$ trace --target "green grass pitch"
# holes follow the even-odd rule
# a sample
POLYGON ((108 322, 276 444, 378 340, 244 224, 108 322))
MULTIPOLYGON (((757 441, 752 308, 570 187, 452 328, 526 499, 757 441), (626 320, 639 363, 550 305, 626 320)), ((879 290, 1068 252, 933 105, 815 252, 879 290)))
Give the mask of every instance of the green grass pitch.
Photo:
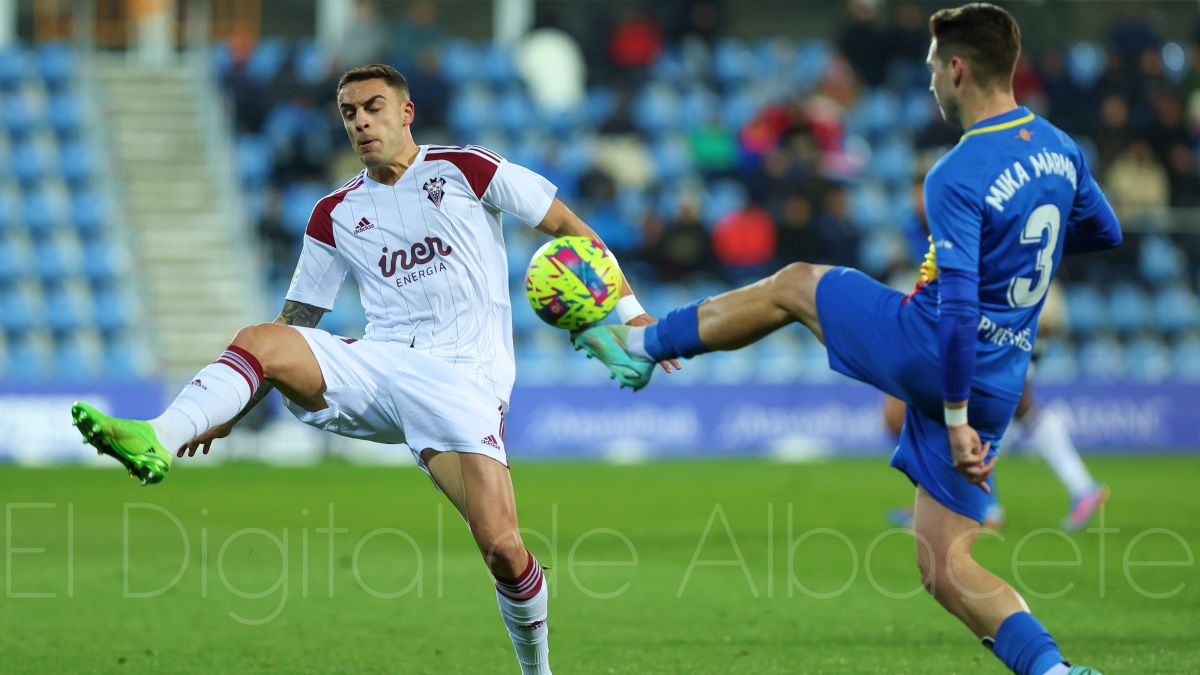
MULTIPOLYGON (((517 670, 486 572, 457 515, 417 470, 366 468, 336 463, 289 469, 237 464, 204 469, 182 460, 162 485, 141 488, 118 470, 0 468, 5 511, 4 593, 0 614, 0 669, 7 673, 294 673, 511 673, 517 670)), ((912 490, 902 476, 878 459, 797 464, 750 461, 674 462, 621 467, 596 463, 516 463, 513 473, 527 543, 550 569, 552 663, 557 673, 1002 673, 1004 668, 919 588, 911 537, 884 524, 885 509, 911 499, 912 490)), ((1200 457, 1129 457, 1091 459, 1092 470, 1114 490, 1101 533, 1055 534, 1067 502, 1059 485, 1040 462, 1006 459, 997 477, 1010 522, 1000 536, 980 540, 978 558, 1020 589, 1071 659, 1115 673, 1200 673, 1200 582, 1195 553, 1200 546, 1200 457)))

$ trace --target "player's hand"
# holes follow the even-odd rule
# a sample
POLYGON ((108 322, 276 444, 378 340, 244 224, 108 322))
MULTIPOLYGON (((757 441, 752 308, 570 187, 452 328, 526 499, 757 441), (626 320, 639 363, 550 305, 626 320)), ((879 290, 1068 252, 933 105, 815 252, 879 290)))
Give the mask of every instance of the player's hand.
MULTIPOLYGON (((645 313, 632 318, 625 324, 631 326, 645 326, 657 323, 657 319, 645 313)), ((681 366, 678 360, 675 359, 659 362, 665 372, 669 373, 673 370, 681 370, 681 366)))
POLYGON ((977 485, 990 495, 991 489, 987 482, 992 475, 997 457, 987 458, 990 448, 991 442, 982 443, 977 431, 968 424, 949 427, 950 444, 955 468, 971 483, 977 485))
POLYGON ((235 425, 236 421, 231 421, 219 426, 211 429, 178 449, 177 454, 178 457, 184 457, 185 450, 188 457, 193 457, 197 449, 202 447, 202 454, 208 454, 211 443, 216 439, 227 437, 230 433, 235 425))

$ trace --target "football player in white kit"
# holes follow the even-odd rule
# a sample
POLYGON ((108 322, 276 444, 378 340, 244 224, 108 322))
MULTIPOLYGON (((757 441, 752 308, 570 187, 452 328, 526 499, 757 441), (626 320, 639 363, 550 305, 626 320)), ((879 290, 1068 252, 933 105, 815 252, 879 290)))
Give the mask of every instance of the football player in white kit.
MULTIPOLYGON (((415 109, 404 77, 391 66, 373 65, 349 70, 338 82, 337 102, 347 134, 366 170, 315 205, 305 234, 302 253, 280 316, 273 322, 242 328, 218 361, 202 369, 161 416, 145 422, 108 417, 85 403, 76 403, 72 416, 87 442, 118 460, 145 483, 160 481, 171 466, 171 451, 190 456, 228 434, 236 423, 274 387, 280 391, 288 408, 304 423, 345 436, 409 445, 418 462, 463 516, 495 580, 499 606, 523 673, 548 673, 547 598, 541 567, 521 541, 503 437, 503 421, 515 375, 506 255, 500 226, 503 211, 549 235, 597 235, 556 197, 556 188, 541 176, 480 147, 418 146, 410 135, 415 109), (320 317, 331 308, 348 271, 356 277, 369 324, 363 340, 340 338, 315 328, 320 317)), ((651 323, 624 282, 618 308, 622 320, 636 326, 651 323)))

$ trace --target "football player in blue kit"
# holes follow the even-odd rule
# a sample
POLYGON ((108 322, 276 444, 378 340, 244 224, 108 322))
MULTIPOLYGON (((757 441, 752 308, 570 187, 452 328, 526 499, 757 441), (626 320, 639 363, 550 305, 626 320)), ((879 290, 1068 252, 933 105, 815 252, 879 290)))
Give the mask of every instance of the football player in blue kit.
POLYGON ((801 322, 826 344, 832 369, 869 384, 908 403, 902 435, 891 462, 917 485, 914 513, 917 559, 924 585, 939 603, 969 627, 1011 670, 1022 675, 1080 675, 1097 671, 1067 664, 1055 642, 1015 590, 973 560, 973 545, 984 516, 999 443, 1020 399, 1043 301, 1062 256, 1114 248, 1122 241, 1118 219, 1088 170, 1081 150, 1065 133, 1016 103, 1011 81, 1020 50, 1020 30, 1010 13, 990 4, 976 3, 936 12, 930 19, 931 43, 927 58, 932 90, 946 121, 965 130, 959 142, 928 174, 924 190, 933 249, 930 279, 908 297, 851 268, 795 263, 754 284, 675 309, 658 324, 642 327, 601 325, 573 334, 574 345, 603 361, 624 386, 645 387, 657 361, 743 347, 793 322, 801 322))

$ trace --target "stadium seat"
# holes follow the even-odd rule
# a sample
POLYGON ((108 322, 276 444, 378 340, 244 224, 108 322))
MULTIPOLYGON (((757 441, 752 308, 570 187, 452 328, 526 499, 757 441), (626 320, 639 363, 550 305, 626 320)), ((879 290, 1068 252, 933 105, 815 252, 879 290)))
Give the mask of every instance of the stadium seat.
POLYGON ((74 92, 66 91, 53 95, 47 105, 47 120, 51 128, 60 139, 68 139, 77 136, 83 124, 83 104, 74 92))
POLYGON ((692 161, 690 149, 686 142, 673 135, 661 136, 649 145, 649 150, 652 163, 655 168, 655 175, 660 181, 669 182, 680 178, 689 173, 692 167, 692 161))
POLYGON ((273 168, 273 159, 271 146, 263 137, 256 135, 243 135, 238 138, 236 145, 237 163, 241 180, 248 185, 257 186, 265 185, 273 168))
POLYGON ((22 187, 27 189, 38 185, 48 174, 51 169, 42 146, 36 143, 31 139, 27 138, 12 145, 10 149, 13 175, 22 187))
POLYGON ((484 79, 486 72, 486 65, 480 55, 479 50, 474 44, 466 40, 456 39, 448 42, 442 47, 440 58, 443 79, 449 82, 477 82, 484 79))
POLYGON ((265 85, 271 83, 277 76, 288 57, 289 48, 285 40, 281 38, 268 38, 262 40, 255 46, 247 64, 247 73, 252 80, 259 84, 265 85))
POLYGON ((60 91, 69 85, 75 73, 76 59, 74 50, 64 42, 47 42, 36 46, 36 63, 38 73, 50 91, 60 91))
POLYGON ((757 115, 766 102, 758 89, 751 86, 737 88, 726 95, 720 103, 721 107, 721 115, 725 128, 731 131, 739 131, 757 115))
POLYGON ((101 372, 103 368, 102 353, 85 341, 73 336, 69 336, 57 341, 53 353, 54 378, 61 381, 76 382, 89 381, 95 379, 101 372))
POLYGON ((122 257, 117 248, 107 241, 97 240, 86 244, 83 251, 81 270, 85 279, 95 288, 101 288, 107 286, 123 273, 122 257))
POLYGON ((1108 309, 1109 319, 1109 325, 1118 331, 1125 334, 1142 330, 1149 325, 1151 317, 1151 300, 1145 292, 1131 283, 1119 283, 1110 292, 1108 309))
POLYGON ((1158 292, 1155 296, 1153 306, 1153 324, 1159 330, 1169 334, 1200 328, 1200 300, 1192 290, 1183 284, 1176 284, 1158 292))
POLYGON ((96 189, 86 189, 72 194, 70 198, 70 217, 75 229, 83 239, 92 240, 102 236, 109 219, 107 201, 101 192, 96 189))
POLYGON ((1164 344, 1152 338, 1141 337, 1135 340, 1125 347, 1125 359, 1127 366, 1127 376, 1133 380, 1143 382, 1160 382, 1166 379, 1170 374, 1170 352, 1164 344))
POLYGON ((851 221, 861 230, 871 230, 895 224, 900 216, 891 213, 888 194, 878 182, 872 181, 861 181, 851 191, 849 197, 849 212, 851 221))
POLYGON ((1105 336, 1100 336, 1090 340, 1080 348, 1077 360, 1080 365, 1081 374, 1088 379, 1102 381, 1113 381, 1118 380, 1126 374, 1126 366, 1124 358, 1124 353, 1119 343, 1115 339, 1105 336))
POLYGON ((893 134, 874 145, 869 168, 871 175, 886 182, 892 188, 907 188, 916 172, 917 164, 916 152, 911 142, 906 138, 893 134))
POLYGON ((480 57, 483 62, 485 77, 495 88, 517 83, 520 79, 513 56, 512 49, 507 46, 494 43, 490 43, 480 48, 480 57))
POLYGON ((528 127, 530 121, 536 118, 536 111, 532 101, 527 93, 517 86, 507 88, 498 98, 497 107, 492 113, 499 117, 501 129, 510 134, 519 134, 528 127))
POLYGON ((1039 382, 1054 383, 1072 382, 1078 375, 1079 367, 1077 362, 1075 349, 1065 340, 1049 337, 1037 339, 1041 354, 1036 363, 1036 377, 1039 382))
POLYGON ((1070 325, 1074 331, 1083 335, 1087 335, 1109 324, 1107 306, 1102 296, 1096 287, 1090 284, 1075 284, 1067 288, 1067 307, 1070 325))
POLYGON ((670 87, 664 84, 650 83, 638 93, 633 102, 633 117, 635 125, 644 133, 651 135, 680 128, 683 122, 680 113, 682 102, 678 94, 670 87))
POLYGON ((1077 42, 1068 49, 1066 57, 1068 75, 1076 86, 1082 90, 1089 91, 1103 73, 1107 61, 1107 57, 1103 47, 1098 44, 1090 42, 1077 42))
POLYGON ((477 87, 465 87, 455 92, 451 98, 447 119, 450 126, 454 131, 468 135, 477 133, 481 130, 498 126, 498 121, 495 114, 497 102, 494 96, 484 88, 477 87))
POLYGON ((814 87, 824 76, 828 68, 833 49, 829 43, 823 40, 811 40, 799 43, 796 48, 796 57, 793 62, 792 83, 802 91, 806 91, 814 87))
POLYGON ((688 88, 684 93, 680 108, 676 113, 682 120, 684 129, 691 130, 701 128, 714 121, 719 119, 720 99, 713 91, 704 86, 697 85, 688 88))
POLYGON ((92 144, 81 140, 70 140, 59 144, 58 149, 58 162, 60 174, 72 189, 78 189, 87 185, 99 172, 99 156, 92 144))
POLYGON ((94 296, 92 312, 94 326, 102 335, 109 336, 116 335, 128 328, 132 322, 134 311, 131 303, 119 290, 108 288, 99 292, 94 296))
POLYGON ((280 217, 284 226, 289 232, 298 236, 304 233, 316 204, 330 192, 325 185, 311 182, 302 182, 289 185, 280 197, 280 217))
POLYGON ((0 48, 0 92, 4 92, 6 96, 15 93, 24 78, 27 71, 25 63, 25 54, 19 43, 11 43, 0 48))
POLYGON ((32 292, 22 287, 15 287, 4 291, 0 296, 0 324, 5 332, 10 335, 24 333, 43 324, 43 311, 41 303, 32 292))
POLYGON ((3 106, 0 110, 0 118, 10 138, 15 139, 24 138, 32 129, 35 124, 30 102, 24 96, 17 94, 6 95, 3 106))
POLYGON ((753 78, 755 74, 756 60, 752 51, 740 40, 733 38, 724 38, 717 42, 713 56, 714 75, 720 84, 728 86, 753 78))
POLYGON ((322 50, 317 42, 309 40, 302 43, 296 47, 293 59, 293 70, 296 77, 299 81, 311 85, 320 83, 329 77, 332 63, 328 55, 322 50))
POLYGON ((7 349, 8 355, 5 379, 12 382, 34 382, 43 380, 51 374, 52 369, 49 350, 36 341, 24 339, 9 342, 7 349))
POLYGON ((1171 369, 1173 379, 1186 382, 1200 382, 1200 337, 1193 335, 1178 341, 1172 349, 1171 358, 1171 369))
POLYGON ((708 192, 704 199, 700 215, 706 227, 711 229, 719 220, 727 215, 745 208, 748 202, 748 196, 744 187, 740 182, 729 179, 714 181, 708 187, 708 192))
POLYGON ((1148 235, 1142 237, 1138 249, 1138 268, 1141 278, 1151 285, 1161 285, 1180 279, 1185 273, 1185 256, 1167 237, 1160 235, 1148 235))
POLYGON ((92 324, 92 305, 90 299, 85 297, 78 293, 66 288, 58 288, 46 294, 45 301, 45 313, 46 327, 58 337, 92 324))
POLYGON ((118 382, 136 380, 146 375, 149 369, 146 356, 143 350, 127 339, 117 339, 110 341, 106 341, 103 348, 103 375, 105 380, 118 382))

